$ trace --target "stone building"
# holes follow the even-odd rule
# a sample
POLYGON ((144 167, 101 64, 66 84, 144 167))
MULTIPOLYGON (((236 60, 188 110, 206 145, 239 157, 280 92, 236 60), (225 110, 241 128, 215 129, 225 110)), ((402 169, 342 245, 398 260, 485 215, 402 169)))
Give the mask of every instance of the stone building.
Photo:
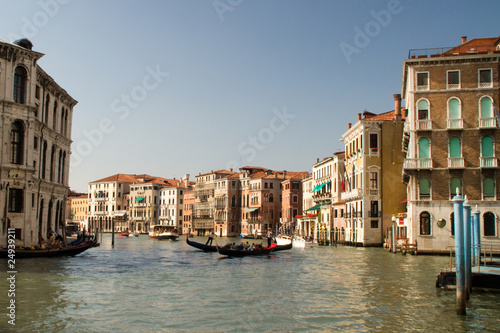
POLYGON ((404 128, 403 149, 406 153, 403 178, 408 185, 408 206, 405 224, 408 228, 408 237, 413 241, 417 240, 419 251, 441 252, 454 243, 453 207, 450 200, 458 193, 467 195, 469 202, 481 212, 481 232, 482 242, 499 243, 498 219, 500 208, 498 201, 500 188, 499 184, 500 176, 497 156, 500 155, 500 129, 494 110, 499 108, 500 90, 500 38, 479 38, 468 41, 466 37, 462 37, 462 44, 452 48, 410 50, 408 58, 403 63, 402 95, 406 102, 408 113, 404 128))
POLYGON ((0 182, 0 210, 1 214, 0 233, 0 246, 5 248, 8 228, 15 230, 16 245, 27 246, 37 244, 41 237, 45 238, 50 229, 58 230, 63 228, 66 214, 69 172, 69 163, 71 151, 71 132, 73 109, 77 102, 36 63, 44 54, 34 51, 32 43, 25 38, 11 43, 0 39, 0 100, 2 104, 1 111, 0 182))

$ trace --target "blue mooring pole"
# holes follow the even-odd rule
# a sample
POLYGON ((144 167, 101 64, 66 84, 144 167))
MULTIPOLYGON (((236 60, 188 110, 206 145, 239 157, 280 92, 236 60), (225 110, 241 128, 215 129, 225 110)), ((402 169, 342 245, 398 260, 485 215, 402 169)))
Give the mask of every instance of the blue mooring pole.
POLYGON ((463 199, 457 190, 457 195, 452 200, 454 208, 455 241, 456 272, 457 308, 457 314, 462 315, 466 315, 466 310, 465 271, 464 237, 463 228, 464 230, 463 213, 463 199))
POLYGON ((481 239, 480 238, 480 229, 479 218, 480 212, 477 208, 477 205, 474 211, 472 211, 473 228, 474 248, 474 256, 475 264, 479 266, 481 264, 480 261, 477 261, 479 256, 480 250, 481 239))
POLYGON ((466 195, 465 197, 465 201, 463 205, 464 213, 464 243, 465 249, 464 253, 465 257, 465 277, 466 295, 466 299, 469 300, 471 291, 471 255, 472 257, 471 250, 471 206, 468 200, 466 195))

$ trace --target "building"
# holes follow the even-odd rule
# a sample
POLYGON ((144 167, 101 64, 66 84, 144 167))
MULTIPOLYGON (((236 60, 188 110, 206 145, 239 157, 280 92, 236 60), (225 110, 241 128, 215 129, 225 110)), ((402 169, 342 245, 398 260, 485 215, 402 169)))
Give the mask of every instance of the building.
POLYGON ((225 236, 232 237, 240 235, 240 227, 239 218, 241 207, 239 173, 233 172, 225 175, 220 178, 216 179, 214 183, 215 187, 214 192, 214 232, 219 236, 225 236))
POLYGON ((159 196, 160 200, 159 211, 159 224, 162 225, 175 226, 179 233, 183 233, 183 218, 184 194, 188 191, 192 189, 192 185, 189 181, 189 176, 187 173, 182 180, 163 180, 164 183, 168 183, 170 185, 165 185, 159 189, 159 196))
POLYGON ((33 44, 27 39, 21 39, 11 43, 0 39, 0 99, 2 101, 1 116, 0 181, 0 209, 1 213, 0 232, 0 247, 6 247, 8 230, 15 231, 16 245, 25 246, 38 244, 40 239, 45 237, 50 229, 56 230, 64 228, 67 203, 69 171, 69 163, 71 151, 71 132, 73 109, 77 102, 36 63, 44 54, 33 50, 33 44))
POLYGON ((404 126, 403 149, 407 155, 404 162, 403 179, 408 184, 407 203, 407 217, 401 224, 401 228, 407 228, 407 235, 411 242, 418 241, 418 251, 442 252, 448 251, 447 247, 454 244, 453 206, 450 200, 458 193, 467 195, 470 204, 481 212, 481 242, 499 244, 498 218, 500 211, 498 202, 500 177, 498 159, 500 152, 500 132, 495 114, 500 98, 499 81, 500 37, 480 38, 469 40, 462 36, 462 43, 453 48, 410 50, 408 58, 403 63, 402 95, 406 102, 408 113, 404 126))
POLYGON ((68 211, 67 220, 75 222, 79 222, 86 225, 87 221, 88 211, 88 197, 87 193, 82 195, 68 197, 68 211))
POLYGON ((312 191, 317 186, 313 186, 313 178, 310 173, 303 178, 302 183, 302 211, 297 221, 296 234, 303 237, 312 237, 314 227, 317 221, 317 214, 314 208, 315 204, 313 200, 313 195, 312 191))
POLYGON ((377 115, 366 111, 358 115, 358 122, 354 125, 349 124, 348 131, 343 134, 343 140, 345 144, 345 158, 344 191, 341 195, 341 200, 345 201, 345 220, 346 224, 345 235, 346 241, 364 246, 382 246, 389 229, 393 225, 392 217, 394 213, 404 209, 404 202, 406 198, 406 186, 401 181, 401 175, 404 158, 404 154, 402 151, 403 121, 400 95, 394 95, 395 110, 377 115))
POLYGON ((192 223, 192 216, 195 202, 194 189, 193 187, 192 187, 183 192, 183 214, 182 233, 185 234, 191 234, 193 230, 192 223))
POLYGON ((281 184, 282 190, 282 215, 280 222, 279 233, 286 235, 290 235, 294 234, 297 226, 297 219, 302 211, 302 180, 304 175, 301 177, 285 179, 281 184))

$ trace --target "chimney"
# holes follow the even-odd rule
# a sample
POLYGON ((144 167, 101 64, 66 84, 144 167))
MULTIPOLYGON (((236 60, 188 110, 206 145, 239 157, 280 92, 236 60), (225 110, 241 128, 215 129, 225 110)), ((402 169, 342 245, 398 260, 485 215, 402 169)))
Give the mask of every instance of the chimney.
POLYGON ((319 158, 316 158, 316 163, 319 163, 319 158))
POLYGON ((352 123, 348 123, 348 129, 350 129, 352 125, 352 123))
POLYGON ((461 37, 462 43, 463 44, 467 42, 467 36, 463 36, 461 37))
POLYGON ((185 174, 184 177, 185 187, 188 188, 189 183, 189 179, 190 175, 189 174, 185 174))
POLYGON ((361 115, 363 114, 359 113, 358 114, 358 121, 361 120, 361 115))
POLYGON ((401 121, 402 116, 401 113, 401 95, 399 94, 394 94, 393 97, 394 97, 395 105, 395 121, 401 121))
POLYGON ((287 171, 285 169, 283 172, 284 176, 283 177, 285 180, 286 178, 287 171))

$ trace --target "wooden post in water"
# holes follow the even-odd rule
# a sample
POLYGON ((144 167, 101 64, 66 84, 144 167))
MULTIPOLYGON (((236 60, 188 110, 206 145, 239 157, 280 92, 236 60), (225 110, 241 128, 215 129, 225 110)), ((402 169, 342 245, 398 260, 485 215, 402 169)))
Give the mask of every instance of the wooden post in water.
POLYGON ((464 198, 465 200, 463 206, 464 214, 463 218, 464 226, 463 233, 464 231, 464 253, 465 257, 464 261, 465 265, 465 275, 466 297, 467 301, 470 299, 471 285, 471 206, 468 200, 466 195, 464 198))
POLYGON ((473 234, 474 254, 474 260, 478 260, 475 264, 479 266, 481 264, 478 258, 479 258, 481 240, 480 237, 480 227, 479 218, 480 212, 477 208, 477 204, 476 207, 474 211, 472 211, 473 234))
POLYGON ((457 308, 457 314, 462 315, 466 315, 466 307, 465 276, 465 267, 464 240, 463 231, 464 227, 463 216, 463 199, 457 188, 457 195, 452 200, 454 208, 455 241, 456 274, 456 286, 457 308))
POLYGON ((112 248, 114 248, 114 217, 112 220, 112 248))

